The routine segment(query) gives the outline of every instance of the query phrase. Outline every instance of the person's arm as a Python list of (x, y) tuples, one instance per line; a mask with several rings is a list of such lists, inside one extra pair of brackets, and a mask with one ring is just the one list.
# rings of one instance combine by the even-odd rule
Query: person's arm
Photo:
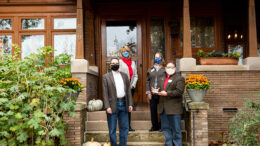
[(185, 81), (183, 77), (179, 77), (176, 84), (177, 84), (176, 87), (176, 89), (171, 91), (167, 91), (167, 96), (170, 97), (182, 96), (182, 95), (184, 92), (185, 85)]
[(137, 68), (137, 67), (134, 61), (132, 61), (133, 66), (132, 70), (133, 68), (133, 72), (132, 81), (133, 79), (131, 86), (134, 86), (132, 87), (136, 88), (136, 84), (138, 79)]
[(126, 83), (127, 89), (126, 93), (127, 91), (126, 95), (127, 93), (128, 97), (129, 106), (133, 106), (133, 101), (131, 91), (130, 85), (130, 81), (127, 76), (125, 77), (127, 82)]
[(103, 94), (104, 102), (104, 108), (107, 109), (111, 107), (109, 102), (108, 95), (108, 85), (107, 80), (105, 76), (103, 76), (102, 79)]
[(146, 77), (146, 94), (151, 94), (150, 80), (150, 73), (148, 69)]

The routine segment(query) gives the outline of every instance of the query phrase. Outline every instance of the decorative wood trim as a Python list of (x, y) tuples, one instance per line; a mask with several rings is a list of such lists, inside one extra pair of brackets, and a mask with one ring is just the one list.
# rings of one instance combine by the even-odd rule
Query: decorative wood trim
[(191, 39), (190, 26), (190, 21), (189, 4), (189, 0), (183, 0), (183, 57), (192, 57)]
[(249, 0), (248, 16), (249, 36), (249, 57), (258, 57), (257, 44), (257, 38), (256, 23), (255, 6), (255, 0)]
[(7, 13), (39, 13), (75, 13), (76, 11), (76, 6), (72, 5), (55, 6), (48, 6), (44, 5), (38, 6), (27, 6), (29, 5), (21, 6), (23, 5), (15, 6), (2, 6), (1, 4), (0, 9), (0, 13), (4, 14)]
[(83, 26), (84, 28), (83, 21), (84, 20), (83, 17), (82, 0), (77, 0), (77, 23), (76, 36), (77, 34), (76, 39), (76, 59), (84, 59), (84, 33)]

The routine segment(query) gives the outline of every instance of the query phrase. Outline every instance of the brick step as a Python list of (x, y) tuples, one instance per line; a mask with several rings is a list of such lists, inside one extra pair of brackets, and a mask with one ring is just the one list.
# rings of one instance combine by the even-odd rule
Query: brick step
[[(136, 130), (138, 131), (130, 132), (129, 133), (128, 138), (128, 142), (148, 142), (146, 141), (153, 142), (159, 142), (164, 143), (165, 141), (165, 137), (162, 132), (152, 132), (141, 130)], [(85, 140), (90, 142), (91, 138), (94, 138), (95, 141), (101, 142), (105, 142), (109, 141), (109, 132), (107, 131), (87, 131), (85, 134)], [(183, 142), (186, 142), (187, 140), (187, 133), (186, 131), (182, 131), (182, 136)], [(117, 130), (117, 138), (119, 142), (119, 133)]]
[[(87, 130), (88, 131), (106, 131), (108, 130), (108, 126), (107, 121), (87, 121), (85, 122), (85, 126)], [(151, 121), (133, 121), (132, 119), (131, 123), (131, 127), (136, 130), (146, 130), (148, 131), (152, 126)], [(183, 119), (181, 123), (182, 125), (182, 130), (185, 130), (185, 123)]]
[[(87, 112), (87, 119), (88, 121), (92, 121), (107, 120), (107, 116), (105, 111), (98, 111), (94, 112)], [(142, 121), (146, 120), (150, 121), (151, 117), (150, 119), (150, 112), (148, 111), (133, 111), (131, 114), (131, 120), (142, 120)]]

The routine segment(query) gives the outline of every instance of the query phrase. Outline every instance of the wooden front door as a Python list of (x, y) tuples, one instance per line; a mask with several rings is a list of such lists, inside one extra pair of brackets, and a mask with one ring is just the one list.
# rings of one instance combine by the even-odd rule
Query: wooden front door
[(141, 45), (142, 47), (141, 28), (141, 22), (140, 20), (135, 18), (131, 19), (131, 18), (126, 19), (122, 18), (118, 19), (107, 19), (103, 18), (101, 23), (102, 51), (101, 49), (102, 54), (101, 65), (101, 73), (102, 75), (110, 71), (109, 63), (110, 63), (111, 58), (118, 57), (119, 57), (119, 51), (121, 47), (126, 45), (129, 46), (133, 53), (132, 58), (132, 60), (136, 62), (138, 74), (138, 80), (137, 84), (133, 98), (135, 103), (136, 102), (140, 103), (146, 101), (146, 97), (144, 95), (143, 91), (145, 87), (143, 86), (143, 82), (145, 82), (143, 75), (142, 61), (142, 57), (143, 51)]

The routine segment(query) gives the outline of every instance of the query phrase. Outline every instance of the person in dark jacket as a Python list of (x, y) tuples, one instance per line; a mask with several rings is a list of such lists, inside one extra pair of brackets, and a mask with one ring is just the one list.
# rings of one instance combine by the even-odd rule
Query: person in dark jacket
[[(160, 92), (157, 94), (160, 96), (158, 112), (160, 113), (161, 123), (161, 129), (165, 136), (166, 140), (166, 141), (165, 145), (170, 146), (182, 146), (182, 142), (181, 123), (181, 116), (183, 112), (182, 99), (183, 101), (182, 96), (184, 92), (185, 84), (185, 79), (181, 76), (176, 73), (176, 69), (174, 64), (172, 60), (166, 64), (165, 71), (166, 69), (166, 73), (161, 79), (160, 78), (158, 83), (159, 85), (159, 90)], [(153, 91), (156, 92), (158, 91), (154, 89)]]
[(131, 93), (130, 88), (130, 81), (127, 75), (128, 74), (123, 73), (119, 71), (119, 60), (115, 58), (111, 60), (110, 65), (112, 71), (105, 74), (102, 78), (103, 93), (104, 101), (104, 106), (106, 110), (107, 114), (108, 127), (109, 129), (110, 142), (112, 146), (117, 146), (117, 134), (116, 136), (117, 121), (118, 119), (119, 126), (120, 146), (126, 146), (129, 129), (129, 123), (128, 112), (132, 112), (133, 108), (133, 102)]
[(150, 104), (150, 109), (152, 126), (150, 130), (148, 131), (157, 131), (160, 129), (160, 125), (158, 119), (158, 115), (157, 108), (159, 101), (159, 96), (152, 93), (151, 90), (154, 89), (158, 88), (158, 80), (164, 76), (165, 74), (165, 70), (164, 68), (165, 62), (161, 53), (160, 52), (156, 52), (158, 53), (155, 53), (152, 67), (148, 69), (147, 73), (146, 82), (146, 92), (148, 100), (148, 101)]

